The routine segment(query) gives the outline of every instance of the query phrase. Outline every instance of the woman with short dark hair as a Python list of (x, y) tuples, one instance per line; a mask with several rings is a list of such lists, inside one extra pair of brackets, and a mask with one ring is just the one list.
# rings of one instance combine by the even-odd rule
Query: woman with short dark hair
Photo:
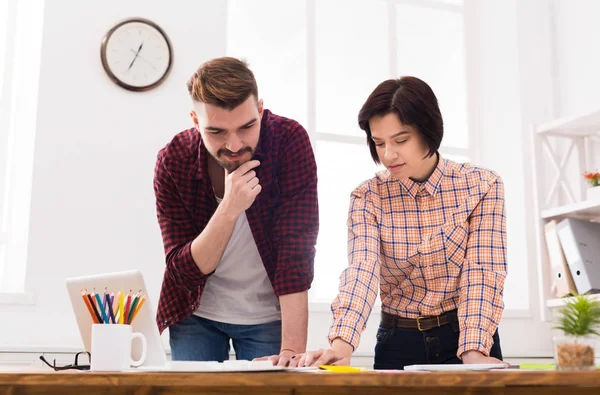
[(506, 274), (506, 224), (503, 183), (499, 176), (492, 171), (442, 158), (438, 152), (443, 136), (443, 122), (436, 96), (426, 83), (414, 76), (381, 82), (368, 98), (359, 113), (358, 123), (365, 132), (372, 159), (387, 168), (352, 191), (348, 219), (348, 266), (341, 275), (339, 294), (332, 303), (333, 321), (328, 337), (332, 348), (307, 353), (297, 357), (300, 365), (348, 364), (353, 351), (358, 345), (378, 292), (381, 298), (381, 318), (375, 350), (375, 369), (400, 369), (413, 364), (499, 363), (502, 357), (497, 329), (503, 310), (503, 291)]

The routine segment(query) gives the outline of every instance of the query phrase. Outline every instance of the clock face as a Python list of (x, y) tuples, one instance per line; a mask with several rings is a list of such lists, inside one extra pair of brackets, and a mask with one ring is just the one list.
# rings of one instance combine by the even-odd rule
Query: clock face
[(171, 45), (165, 33), (155, 24), (147, 20), (137, 18), (123, 21), (111, 29), (103, 39), (101, 50), (102, 62), (105, 70), (113, 81), (124, 88), (135, 91), (143, 91), (158, 86), (167, 76), (171, 68), (172, 60)]

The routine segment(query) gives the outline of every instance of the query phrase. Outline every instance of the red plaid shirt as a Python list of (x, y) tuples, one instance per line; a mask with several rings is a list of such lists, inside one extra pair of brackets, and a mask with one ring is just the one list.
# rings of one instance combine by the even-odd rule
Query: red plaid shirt
[[(256, 170), (262, 189), (254, 203), (246, 212), (249, 224), (267, 273), (277, 296), (309, 290), (313, 278), (315, 247), (318, 231), (317, 171), (314, 156), (308, 135), (302, 126), (295, 121), (275, 115), (265, 110), (262, 118), (259, 143), (253, 156), (262, 163)], [(179, 133), (168, 145), (159, 152), (155, 168), (154, 183), (158, 221), (161, 229), (166, 257), (166, 264), (157, 312), (157, 324), (161, 333), (169, 326), (186, 318), (196, 311), (207, 279), (211, 274), (203, 275), (191, 256), (191, 243), (204, 229), (217, 207), (216, 201), (207, 169), (207, 152), (196, 129), (192, 128)]]

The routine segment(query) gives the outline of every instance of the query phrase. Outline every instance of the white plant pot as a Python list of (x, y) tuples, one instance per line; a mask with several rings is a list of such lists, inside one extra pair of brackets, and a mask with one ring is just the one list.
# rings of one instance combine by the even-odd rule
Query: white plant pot
[(600, 186), (596, 186), (598, 187), (591, 187), (587, 189), (587, 200), (589, 200), (600, 201)]

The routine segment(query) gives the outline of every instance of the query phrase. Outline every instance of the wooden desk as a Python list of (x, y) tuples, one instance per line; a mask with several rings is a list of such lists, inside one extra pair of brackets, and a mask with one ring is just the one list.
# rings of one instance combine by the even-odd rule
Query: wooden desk
[(69, 372), (0, 373), (0, 394), (126, 394), (295, 394), (371, 394), (375, 395), (396, 394), (504, 394), (596, 394), (600, 394), (600, 370), (573, 372), (508, 370), (503, 371), (450, 373), (446, 372), (405, 372), (387, 373), (381, 372), (345, 373), (292, 373), (282, 372), (260, 373), (130, 373), (108, 374), (84, 372)]

